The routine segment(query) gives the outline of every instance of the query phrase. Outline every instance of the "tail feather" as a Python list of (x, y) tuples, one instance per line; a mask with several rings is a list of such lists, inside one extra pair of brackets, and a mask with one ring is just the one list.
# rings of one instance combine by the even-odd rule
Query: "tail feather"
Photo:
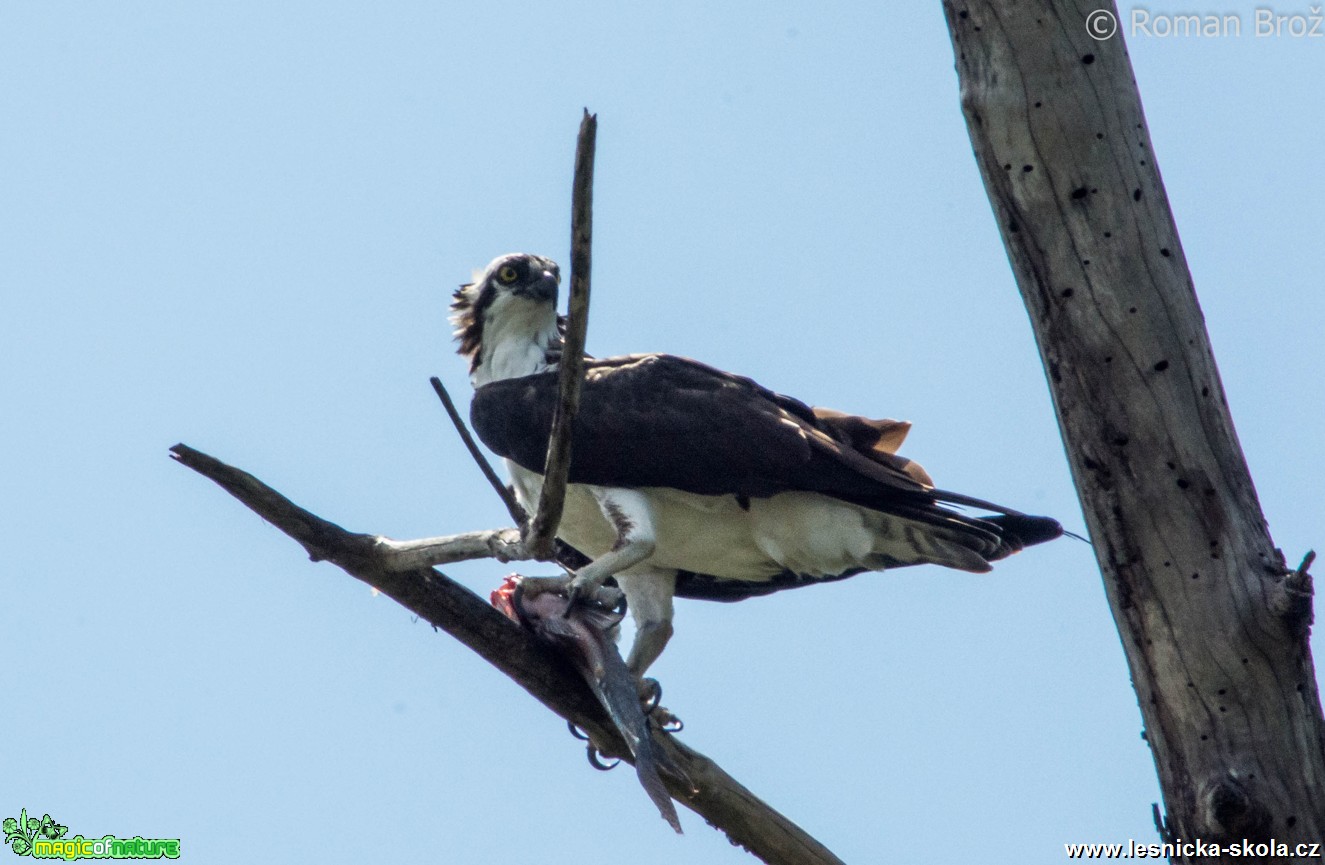
[[(925, 521), (892, 516), (886, 520), (901, 528), (900, 532), (887, 530), (879, 532), (868, 563), (875, 568), (888, 569), (923, 563), (929, 563), (975, 573), (991, 571), (990, 563), (1007, 557), (1027, 547), (1059, 537), (1063, 532), (1061, 525), (1051, 518), (1011, 513), (973, 517), (937, 511), (927, 514)], [(942, 513), (947, 519), (936, 519)]]
[(997, 557), (1003, 542), (998, 526), (941, 509), (913, 510), (906, 514), (873, 512), (874, 519), (867, 524), (873, 533), (874, 542), (865, 561), (872, 569), (882, 570), (927, 563), (981, 574), (990, 570), (989, 561)]
[(1001, 514), (996, 516), (982, 517), (982, 521), (993, 524), (998, 527), (1002, 544), (994, 560), (1006, 557), (1027, 547), (1055, 539), (1063, 535), (1064, 531), (1060, 523), (1052, 518), (1019, 514)]

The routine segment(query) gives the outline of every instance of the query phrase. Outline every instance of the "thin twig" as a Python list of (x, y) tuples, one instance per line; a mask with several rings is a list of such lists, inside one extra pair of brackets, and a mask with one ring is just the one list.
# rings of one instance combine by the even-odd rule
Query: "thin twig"
[(503, 482), (479, 448), (458, 411), (448, 392), (437, 376), (429, 378), (433, 388), (443, 405), (457, 432), (474, 460), (489, 483), (499, 496), (513, 520), (523, 528), (527, 523), (527, 516), (507, 485)]
[(592, 228), (592, 196), (596, 127), (596, 117), (585, 109), (577, 142), (572, 200), (571, 283), (567, 328), (561, 356), (559, 379), (559, 400), (554, 412), (539, 504), (526, 540), (531, 552), (543, 559), (552, 559), (554, 551), (554, 538), (561, 519), (571, 456), (571, 429), (578, 409), (581, 385), (584, 375), (584, 355), (589, 309)]
[[(632, 762), (630, 751), (588, 686), (564, 657), (512, 622), (472, 592), (430, 567), (395, 571), (384, 558), (383, 538), (349, 531), (298, 506), (250, 474), (180, 443), (171, 448), (173, 458), (212, 480), (268, 522), (301, 544), (313, 559), (332, 562), (352, 576), (376, 588), (440, 630), (446, 631), (517, 683), (554, 712), (588, 734), (601, 754)], [(751, 793), (708, 758), (682, 744), (672, 736), (654, 728), (653, 743), (681, 773), (662, 775), (669, 794), (769, 865), (842, 865), (841, 861), (815, 839)], [(416, 542), (392, 542), (406, 549)], [(453, 537), (470, 538), (481, 533)]]

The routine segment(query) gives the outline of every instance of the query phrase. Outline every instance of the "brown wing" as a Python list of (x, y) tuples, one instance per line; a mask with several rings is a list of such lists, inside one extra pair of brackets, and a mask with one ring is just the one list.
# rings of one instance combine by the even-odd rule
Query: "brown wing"
[(820, 426), (861, 454), (880, 463), (903, 472), (925, 486), (934, 487), (934, 481), (919, 464), (911, 460), (898, 456), (897, 452), (911, 428), (910, 422), (887, 419), (868, 419), (821, 407), (814, 407), (812, 411)]
[[(875, 421), (811, 407), (740, 377), (685, 358), (658, 354), (589, 360), (573, 433), (571, 482), (624, 487), (667, 487), (700, 494), (764, 497), (791, 490), (811, 491), (920, 519), (939, 502), (973, 503), (1005, 513), (1006, 509), (932, 488), (927, 473), (892, 452), (909, 426), (898, 421)], [(491, 383), (477, 390), (470, 410), (473, 426), (488, 448), (532, 471), (542, 471), (557, 389), (555, 371)], [(954, 513), (939, 508), (935, 516), (947, 521)]]
[[(667, 355), (637, 355), (588, 361), (580, 408), (573, 430), (570, 482), (622, 487), (668, 487), (698, 494), (763, 497), (794, 490), (812, 491), (927, 524), (948, 535), (969, 536), (969, 545), (991, 560), (1061, 534), (1061, 528), (1050, 518), (1024, 516), (992, 503), (934, 488), (924, 469), (894, 453), (910, 426), (903, 422), (861, 418), (826, 409), (815, 409), (751, 381), (688, 359)], [(490, 449), (530, 470), (542, 472), (557, 390), (557, 374), (549, 372), (487, 384), (476, 391), (470, 414), (475, 431)], [(730, 601), (850, 575), (814, 578), (787, 573), (766, 583), (751, 584), (684, 572), (678, 579), (678, 596)], [(1000, 515), (976, 519), (949, 509), (946, 504), (974, 505)]]

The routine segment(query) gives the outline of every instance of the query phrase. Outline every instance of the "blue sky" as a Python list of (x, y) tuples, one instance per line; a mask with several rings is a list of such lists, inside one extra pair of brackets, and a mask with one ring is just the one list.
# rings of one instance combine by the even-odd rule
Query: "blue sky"
[[(165, 453), (180, 440), (252, 471), (303, 505), (352, 529), (408, 538), (504, 524), (504, 514), (447, 424), (426, 380), (439, 374), (459, 397), (468, 389), (444, 316), (451, 289), (496, 254), (519, 249), (566, 259), (573, 140), (583, 106), (600, 114), (591, 352), (663, 350), (700, 358), (817, 404), (916, 423), (906, 450), (945, 486), (1082, 526), (1038, 358), (970, 150), (939, 4), (525, 4), (497, 3), (7, 3), (0, 7), (0, 382), (3, 454), (0, 657), (5, 663), (0, 813), (49, 812), (73, 833), (181, 837), (185, 861), (357, 861), (722, 863), (750, 861), (687, 810), (676, 838), (626, 771), (595, 773), (558, 720), (456, 643), (298, 547)], [(914, 568), (736, 605), (680, 604), (675, 640), (655, 670), (687, 728), (683, 737), (850, 862), (1061, 862), (1064, 842), (1150, 840), (1157, 785), (1123, 656), (1088, 546), (1065, 540), (1008, 560), (987, 576)], [(1325, 317), (1319, 265), (1325, 180), (1320, 161), (1323, 39), (1252, 36), (1128, 39), (1149, 125), (1241, 438), (1276, 542), (1293, 561), (1321, 539), (1325, 370), (1312, 324)], [(447, 572), (485, 594), (509, 568), (485, 561)]]

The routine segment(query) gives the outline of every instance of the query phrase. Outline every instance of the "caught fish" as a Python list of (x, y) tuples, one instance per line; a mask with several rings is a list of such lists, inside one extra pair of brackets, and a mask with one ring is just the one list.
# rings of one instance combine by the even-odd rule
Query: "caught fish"
[(566, 597), (550, 592), (527, 594), (521, 590), (519, 575), (510, 575), (491, 596), (491, 603), (507, 616), (568, 655), (606, 711), (630, 749), (640, 783), (663, 817), (680, 834), (682, 830), (675, 807), (659, 773), (659, 766), (677, 775), (682, 774), (653, 744), (648, 718), (640, 702), (636, 678), (629, 670), (617, 650), (612, 632), (623, 616), (623, 611), (584, 603), (571, 604)]

